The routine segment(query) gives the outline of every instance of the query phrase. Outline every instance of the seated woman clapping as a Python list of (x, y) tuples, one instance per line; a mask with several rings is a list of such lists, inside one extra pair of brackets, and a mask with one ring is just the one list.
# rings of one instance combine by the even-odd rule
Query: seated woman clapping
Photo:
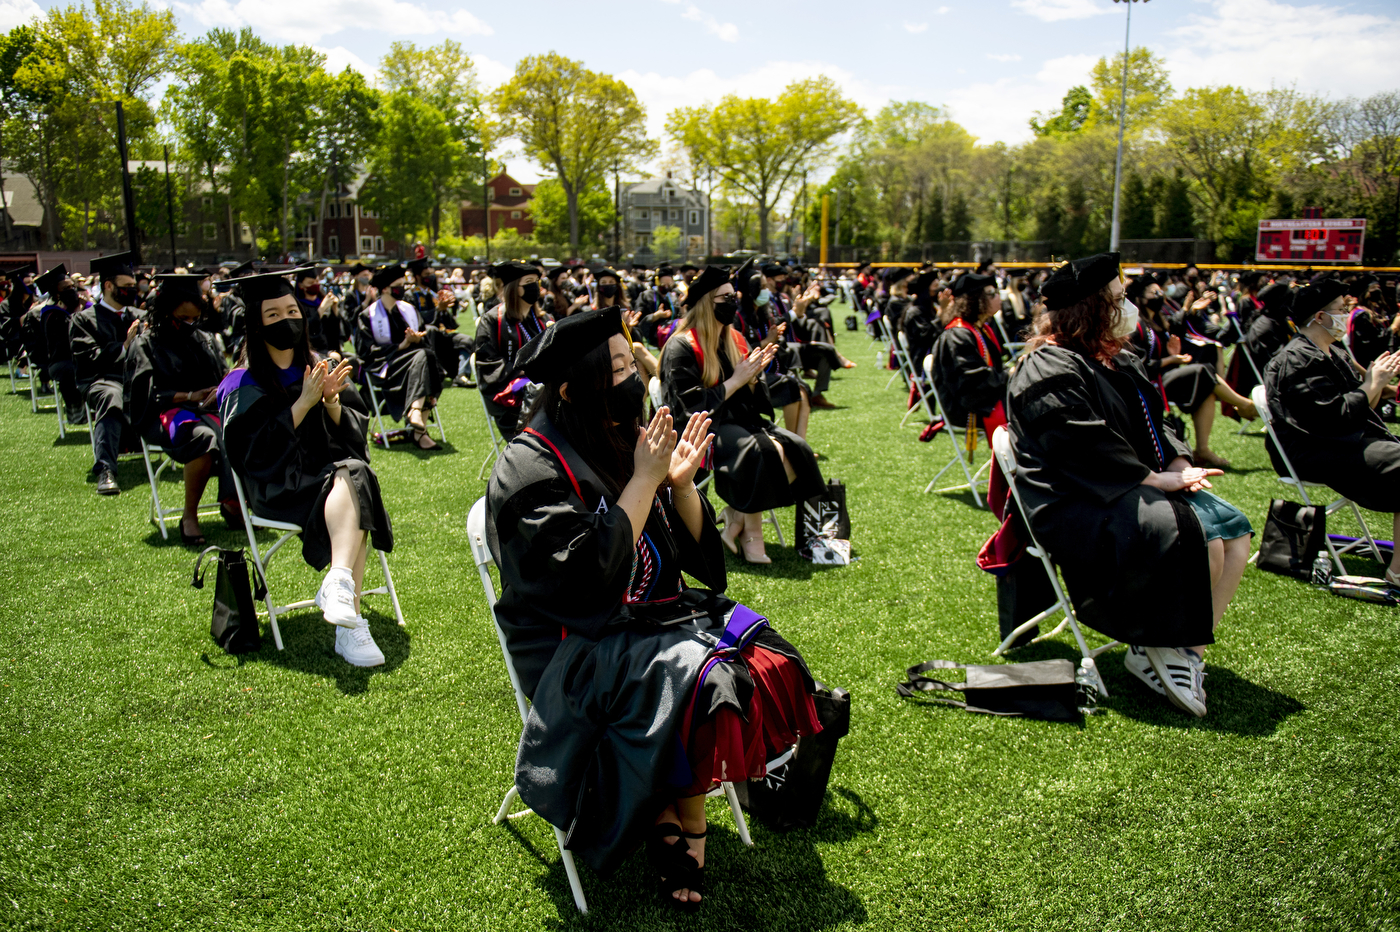
[(1003, 401), (1007, 382), (1003, 349), (990, 323), (992, 317), (1000, 311), (1000, 299), (994, 276), (967, 273), (954, 284), (954, 307), (952, 319), (938, 336), (933, 349), (933, 375), (939, 398), (945, 407), (944, 416), (954, 426), (985, 430), (988, 436), (1006, 422)]
[(824, 483), (812, 449), (800, 436), (774, 425), (768, 386), (762, 375), (777, 353), (776, 343), (752, 349), (733, 327), (739, 307), (728, 269), (710, 265), (691, 283), (683, 303), (687, 313), (661, 353), (661, 376), (667, 405), (677, 418), (687, 418), (694, 412), (707, 412), (714, 422), (714, 472), (716, 492), (725, 503), (723, 543), (737, 554), (736, 538), (742, 537), (743, 556), (749, 563), (771, 563), (764, 550), (762, 511), (801, 502), (821, 493)]
[[(723, 597), (726, 567), (712, 510), (693, 480), (710, 447), (709, 420), (701, 411), (689, 417), (679, 437), (664, 406), (643, 429), (641, 419), (644, 391), (618, 308), (576, 312), (527, 344), (517, 360), (527, 377), (545, 387), (524, 431), (508, 445), (496, 465), (488, 489), (488, 542), (501, 573), (502, 594), (495, 613), (531, 710), (521, 739), (515, 779), (523, 801), (570, 835), (569, 848), (602, 873), (610, 871), (645, 839), (667, 903), (698, 908), (705, 864), (704, 793), (720, 781), (739, 781), (763, 775), (765, 760), (819, 729), (811, 696), (814, 684), (799, 653), (751, 610)], [(718, 655), (713, 647), (726, 633), (738, 652)], [(709, 588), (687, 587), (682, 571)]]
[[(1400, 370), (1400, 353), (1382, 352), (1360, 376), (1344, 348), (1349, 313), (1345, 285), (1334, 280), (1324, 280), (1298, 291), (1291, 311), (1299, 332), (1265, 368), (1264, 378), (1273, 429), (1300, 478), (1327, 485), (1365, 509), (1392, 513), (1396, 539), (1400, 539), (1400, 440), (1390, 433), (1375, 408), (1382, 399), (1395, 397), (1391, 382)], [(1400, 587), (1400, 550), (1397, 546), (1386, 574), (1387, 581)], [(1285, 475), (1284, 465), (1271, 437), (1266, 443), (1276, 470)]]
[(1042, 288), (1047, 307), (1008, 386), (1008, 424), (1019, 465), (1017, 481), (1033, 531), (1061, 567), (1080, 621), (1131, 646), (1123, 662), (1130, 672), (1181, 709), (1201, 717), (1206, 714), (1203, 653), (1238, 586), (1249, 554), (1250, 525), (1243, 513), (1206, 491), (1218, 470), (1192, 467), (1189, 449), (1162, 424), (1163, 402), (1159, 388), (1148, 380), (1138, 357), (1124, 348), (1137, 323), (1137, 308), (1125, 299), (1117, 252), (1070, 262), (1055, 271)]
[(499, 263), (490, 268), (491, 279), (501, 302), (480, 314), (474, 344), (479, 390), (503, 438), (510, 440), (519, 430), (528, 380), (523, 378), (516, 363), (516, 357), (522, 347), (545, 329), (550, 320), (540, 307), (541, 290), (539, 272), (534, 266), (512, 260)]
[(184, 506), (180, 526), (181, 541), (188, 545), (205, 546), (197, 515), (198, 506), (211, 475), (218, 474), (217, 498), (226, 521), (241, 529), (242, 520), (232, 486), (225, 481), (219, 446), (221, 431), (214, 394), (226, 371), (225, 361), (212, 334), (201, 326), (213, 318), (214, 310), (200, 289), (201, 274), (167, 274), (157, 276), (159, 288), (144, 328), (130, 346), (126, 359), (126, 406), (130, 420), (149, 444), (156, 445), (184, 467)]
[(384, 396), (391, 415), (411, 426), (415, 443), (423, 450), (441, 449), (428, 433), (423, 409), (434, 407), (441, 392), (444, 375), (431, 344), (425, 340), (428, 330), (417, 309), (406, 297), (406, 272), (397, 264), (376, 271), (370, 282), (379, 291), (378, 298), (359, 314), (356, 347), (368, 370), (382, 375), (385, 383)]
[(247, 336), (239, 363), (220, 384), (217, 393), (230, 465), (243, 479), (251, 510), (260, 517), (301, 525), (304, 561), (319, 571), (329, 567), (315, 599), (327, 622), (336, 626), (335, 650), (352, 665), (375, 666), (385, 662), (359, 609), (362, 581), (371, 538), (375, 548), (387, 552), (393, 550), (393, 534), (376, 475), (368, 464), (366, 407), (348, 382), (352, 365), (346, 361), (333, 368), (311, 352), (305, 325), (290, 284), (282, 274), (241, 278), (237, 284), (246, 307)]

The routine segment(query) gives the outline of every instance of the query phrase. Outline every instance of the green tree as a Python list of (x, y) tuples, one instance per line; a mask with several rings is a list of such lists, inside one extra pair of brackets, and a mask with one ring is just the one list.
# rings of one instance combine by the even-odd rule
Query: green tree
[[(542, 181), (536, 185), (530, 204), (530, 212), (534, 225), (534, 239), (541, 244), (568, 244), (570, 233), (570, 219), (567, 195), (558, 180), (550, 178)], [(600, 234), (611, 234), (616, 216), (612, 191), (599, 179), (578, 197), (579, 233), (580, 242), (594, 242)]]
[(788, 188), (805, 170), (818, 166), (833, 153), (833, 139), (856, 125), (862, 110), (842, 94), (832, 78), (821, 76), (793, 82), (774, 100), (726, 95), (717, 106), (683, 107), (671, 112), (666, 121), (667, 134), (702, 164), (713, 167), (726, 184), (741, 191), (756, 204), (759, 222), (760, 250), (770, 251), (770, 215)]
[(504, 133), (522, 142), (526, 155), (546, 169), (553, 169), (566, 196), (569, 216), (569, 246), (576, 255), (581, 236), (579, 197), (616, 167), (629, 170), (658, 153), (659, 145), (645, 136), (645, 110), (630, 87), (616, 78), (587, 70), (582, 64), (552, 52), (538, 56), (527, 56), (518, 63), (513, 78), (496, 91), (492, 101), (502, 117)]
[[(321, 72), (312, 86), (317, 116), (307, 146), (307, 156), (313, 165), (321, 166), (318, 217), (325, 217), (328, 196), (346, 181), (351, 168), (369, 153), (376, 132), (380, 93), (368, 85), (363, 75), (348, 66), (340, 75), (331, 76)], [(323, 224), (317, 224), (318, 238), (311, 248), (313, 257), (323, 252)]]
[(666, 225), (656, 228), (653, 233), (650, 244), (658, 261), (669, 261), (679, 257), (682, 232), (679, 227)]
[(378, 212), (385, 231), (405, 245), (416, 231), (430, 227), (441, 202), (443, 191), (437, 186), (457, 173), (462, 150), (442, 112), (432, 105), (401, 89), (385, 96), (375, 145), (370, 157), (370, 178), (361, 192), (361, 201)]
[[(1159, 108), (1168, 101), (1173, 91), (1164, 59), (1144, 47), (1133, 48), (1128, 60), (1126, 125), (1136, 131), (1146, 127)], [(1107, 123), (1117, 127), (1121, 100), (1124, 56), (1118, 52), (1112, 59), (1100, 58), (1091, 71), (1092, 100), (1085, 122), (1097, 124)]]
[(1080, 85), (1070, 88), (1062, 101), (1061, 110), (1057, 113), (1038, 113), (1030, 119), (1029, 126), (1037, 136), (1052, 136), (1069, 134), (1077, 132), (1084, 127), (1089, 118), (1094, 98), (1087, 87)]

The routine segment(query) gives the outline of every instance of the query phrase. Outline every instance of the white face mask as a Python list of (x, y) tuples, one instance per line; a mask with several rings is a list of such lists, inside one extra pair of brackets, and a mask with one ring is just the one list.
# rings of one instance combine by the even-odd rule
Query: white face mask
[(1331, 326), (1323, 325), (1329, 334), (1336, 340), (1341, 340), (1345, 338), (1347, 331), (1347, 326), (1349, 319), (1349, 315), (1345, 313), (1339, 314), (1333, 314), (1329, 313), (1325, 315), (1331, 323)]
[(1118, 305), (1119, 315), (1111, 334), (1116, 338), (1121, 339), (1128, 337), (1136, 330), (1139, 320), (1139, 311), (1135, 304), (1125, 298)]
[(766, 288), (761, 290), (754, 300), (756, 305), (761, 306), (767, 305), (771, 299), (771, 292)]

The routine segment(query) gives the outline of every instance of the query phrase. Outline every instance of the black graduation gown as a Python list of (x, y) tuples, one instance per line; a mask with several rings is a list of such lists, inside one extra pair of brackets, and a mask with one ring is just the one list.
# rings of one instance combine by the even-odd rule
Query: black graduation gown
[(78, 384), (92, 407), (94, 422), (111, 416), (120, 418), (123, 424), (127, 423), (124, 408), (124, 383), (127, 349), (124, 345), (128, 329), (135, 319), (130, 310), (117, 312), (100, 302), (94, 306), (75, 313), (69, 323), (70, 340)]
[(1128, 347), (1139, 359), (1149, 380), (1158, 384), (1168, 400), (1175, 404), (1185, 413), (1192, 414), (1213, 397), (1216, 383), (1214, 366), (1197, 363), (1164, 365), (1167, 341), (1170, 334), (1163, 328), (1143, 318), (1130, 338)]
[[(176, 392), (194, 392), (219, 385), (225, 374), (224, 362), (212, 336), (195, 327), (186, 327), (177, 332), (160, 332), (150, 328), (138, 336), (129, 349), (126, 361), (126, 409), (132, 424), (148, 442), (166, 450), (176, 462), (187, 463), (210, 452), (217, 453), (221, 429), (217, 420), (210, 416), (215, 410), (213, 403), (207, 408), (188, 402), (176, 403)], [(179, 444), (174, 443), (159, 419), (162, 413), (177, 408), (190, 412), (200, 419)]]
[(393, 551), (393, 530), (384, 506), (377, 476), (370, 467), (366, 441), (368, 418), (350, 385), (341, 392), (342, 412), (337, 425), (318, 403), (298, 427), (292, 424), (291, 405), (299, 397), (304, 373), (294, 368), (280, 372), (286, 396), (264, 390), (245, 368), (232, 370), (220, 384), (217, 395), (229, 464), (242, 477), (252, 511), (262, 517), (301, 525), (304, 560), (319, 572), (329, 565), (331, 557), (329, 535), (324, 516), (324, 503), (332, 488), (336, 469), (346, 467), (359, 502), (362, 529), (370, 532), (374, 548), (386, 552)]
[[(778, 341), (778, 350), (764, 374), (764, 379), (768, 387), (771, 405), (775, 408), (781, 408), (800, 401), (805, 384), (800, 377), (800, 355), (785, 331)], [(736, 315), (734, 327), (741, 332), (750, 347), (756, 347), (765, 339), (775, 323), (767, 307), (752, 306), (747, 309), (741, 306)]]
[(381, 304), (377, 301), (360, 313), (356, 343), (356, 349), (368, 372), (382, 375), (384, 387), (380, 392), (392, 417), (403, 422), (411, 401), (421, 398), (437, 398), (442, 390), (443, 373), (432, 346), (426, 338), (400, 350), (408, 326), (396, 302), (394, 309), (387, 312), (391, 340), (387, 345), (378, 343), (372, 329), (372, 313)]
[(900, 329), (903, 315), (912, 303), (907, 296), (892, 296), (887, 299), (883, 309), (883, 314), (888, 323), (891, 333), (898, 333)]
[(516, 356), (524, 344), (543, 331), (546, 322), (531, 314), (519, 321), (504, 319), (502, 307), (498, 304), (479, 316), (475, 344), (478, 389), (484, 398), (487, 410), (496, 421), (502, 435), (508, 439), (518, 433), (520, 413), (517, 408), (504, 406), (494, 401), (495, 396), (504, 390), (519, 374), (514, 364)]
[(46, 306), (33, 305), (25, 312), (21, 319), (21, 340), (25, 351), (31, 365), (38, 367), (47, 383), (47, 370), (50, 363), (42, 320)]
[(1048, 344), (1022, 358), (1008, 388), (1008, 422), (1018, 462), (1017, 483), (1036, 537), (1061, 568), (1080, 621), (1110, 637), (1140, 646), (1189, 646), (1213, 643), (1209, 566), (1204, 531), (1185, 493), (1165, 493), (1140, 482), (1177, 457), (1191, 457), (1184, 444), (1161, 425), (1162, 400), (1133, 353), (1119, 353), (1116, 371), (1071, 350)]
[[(934, 358), (933, 373), (939, 397), (945, 408), (943, 413), (950, 423), (962, 427), (972, 412), (985, 418), (1004, 399), (1007, 383), (1007, 375), (1004, 369), (1000, 343), (988, 325), (981, 326), (978, 333), (961, 326), (949, 325), (938, 337), (933, 349)], [(984, 348), (991, 363), (982, 354)]]
[[(726, 354), (719, 353), (721, 374), (716, 385), (707, 388), (702, 381), (703, 369), (690, 331), (672, 336), (663, 350), (659, 368), (666, 401), (675, 422), (684, 425), (692, 412), (709, 411), (715, 438), (712, 448), (716, 491), (723, 500), (741, 513), (756, 513), (774, 508), (788, 506), (821, 494), (824, 483), (812, 449), (800, 436), (772, 424), (772, 407), (765, 379), (758, 379), (752, 388), (742, 387), (726, 400), (723, 383), (734, 371)], [(797, 479), (789, 484), (777, 447), (780, 443)], [(720, 339), (733, 339), (734, 331), (726, 325)]]
[(333, 351), (344, 355), (345, 351), (344, 346), (347, 334), (343, 329), (343, 323), (340, 317), (334, 313), (323, 315), (319, 312), (325, 298), (319, 298), (314, 302), (305, 301), (298, 292), (296, 297), (304, 319), (311, 347), (319, 354), (324, 356)]
[[(658, 328), (669, 321), (681, 319), (684, 315), (684, 310), (681, 306), (674, 290), (663, 295), (654, 287), (641, 292), (633, 301), (633, 305), (643, 314), (638, 328), (644, 340), (653, 346), (658, 346)], [(671, 316), (652, 320), (647, 319), (659, 310), (668, 310)]]
[[(566, 846), (602, 874), (612, 871), (640, 842), (661, 810), (691, 778), (678, 729), (703, 664), (735, 603), (721, 595), (726, 586), (725, 558), (707, 499), (700, 497), (705, 517), (699, 541), (691, 537), (665, 489), (655, 499), (635, 548), (630, 520), (601, 480), (543, 413), (501, 453), (488, 486), (487, 541), (501, 574), (502, 594), (494, 609), (523, 690), (533, 701), (519, 744), (516, 779), (523, 801), (567, 835)], [(742, 663), (716, 665), (720, 678), (706, 713), (728, 703), (743, 714), (754, 686)], [(795, 660), (812, 686), (799, 653), (769, 628), (757, 643)], [(680, 576), (683, 571), (708, 588), (689, 588)]]
[[(1326, 354), (1301, 332), (1266, 366), (1264, 378), (1274, 430), (1301, 479), (1323, 483), (1367, 509), (1381, 512), (1400, 513), (1400, 441), (1388, 431), (1377, 411), (1370, 405), (1359, 378), (1344, 351), (1334, 344)], [(1278, 474), (1287, 475), (1271, 437), (1265, 442)]]
[(1349, 332), (1348, 343), (1352, 356), (1359, 365), (1366, 369), (1382, 353), (1387, 351), (1389, 346), (1389, 334), (1386, 322), (1378, 314), (1373, 317), (1368, 308), (1358, 307), (1352, 311), (1349, 323)]
[[(1266, 306), (1255, 313), (1239, 346), (1246, 351), (1261, 374), (1272, 360), (1287, 344), (1296, 330), (1285, 309)], [(1234, 389), (1246, 397), (1258, 382), (1254, 370), (1237, 349), (1238, 361), (1231, 360), (1232, 378), (1228, 380)]]
[(937, 305), (931, 303), (926, 305), (916, 301), (907, 308), (902, 317), (902, 328), (909, 346), (909, 355), (916, 377), (923, 379), (923, 360), (932, 350), (942, 329), (939, 322)]
[(21, 286), (14, 286), (9, 294), (0, 305), (0, 350), (3, 354), (2, 362), (18, 358), (22, 345), (22, 319), (33, 301), (33, 297)]
[(1166, 315), (1168, 332), (1181, 338), (1182, 353), (1192, 357), (1194, 363), (1211, 366), (1213, 376), (1221, 347), (1233, 344), (1236, 340), (1237, 334), (1232, 323), (1214, 324), (1204, 313), (1194, 314), (1184, 310)]

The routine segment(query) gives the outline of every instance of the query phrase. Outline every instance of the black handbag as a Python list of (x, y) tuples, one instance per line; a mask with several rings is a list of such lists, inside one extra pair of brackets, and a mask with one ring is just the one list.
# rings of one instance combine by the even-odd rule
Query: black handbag
[(785, 830), (808, 827), (815, 823), (827, 789), (839, 740), (850, 732), (850, 694), (839, 687), (830, 688), (818, 682), (813, 698), (818, 718), (824, 729), (816, 735), (799, 737), (791, 758), (769, 771), (762, 780), (735, 783), (736, 794), (742, 806), (770, 827)]
[[(967, 701), (928, 696), (931, 701), (961, 708), (969, 712), (1012, 717), (1026, 717), (1055, 721), (1079, 721), (1081, 706), (1093, 704), (1076, 682), (1076, 667), (1070, 660), (1056, 659), (1016, 664), (986, 665), (966, 665), (944, 660), (931, 660), (907, 669), (907, 682), (895, 686), (901, 697), (910, 698), (918, 692), (962, 692)], [(953, 684), (921, 675), (932, 669), (962, 669), (966, 671), (966, 682)]]
[(213, 545), (200, 553), (195, 564), (191, 585), (201, 590), (205, 584), (200, 564), (210, 552), (218, 553), (215, 561), (217, 568), (210, 632), (214, 641), (230, 655), (258, 651), (261, 647), (259, 626), (253, 600), (265, 598), (266, 588), (261, 578), (255, 594), (250, 584), (250, 566), (242, 550), (226, 550)]
[(1310, 578), (1313, 562), (1317, 554), (1326, 550), (1326, 518), (1325, 509), (1284, 500), (1271, 500), (1261, 537), (1260, 548), (1256, 558), (1256, 568), (1271, 572), (1306, 579)]
[(831, 479), (822, 493), (807, 500), (796, 507), (795, 547), (800, 555), (807, 559), (812, 559), (811, 542), (816, 539), (850, 541), (851, 526), (846, 501), (846, 490), (841, 480)]
[(850, 315), (845, 318), (845, 327), (847, 331), (857, 331), (859, 326), (857, 318), (855, 315)]

